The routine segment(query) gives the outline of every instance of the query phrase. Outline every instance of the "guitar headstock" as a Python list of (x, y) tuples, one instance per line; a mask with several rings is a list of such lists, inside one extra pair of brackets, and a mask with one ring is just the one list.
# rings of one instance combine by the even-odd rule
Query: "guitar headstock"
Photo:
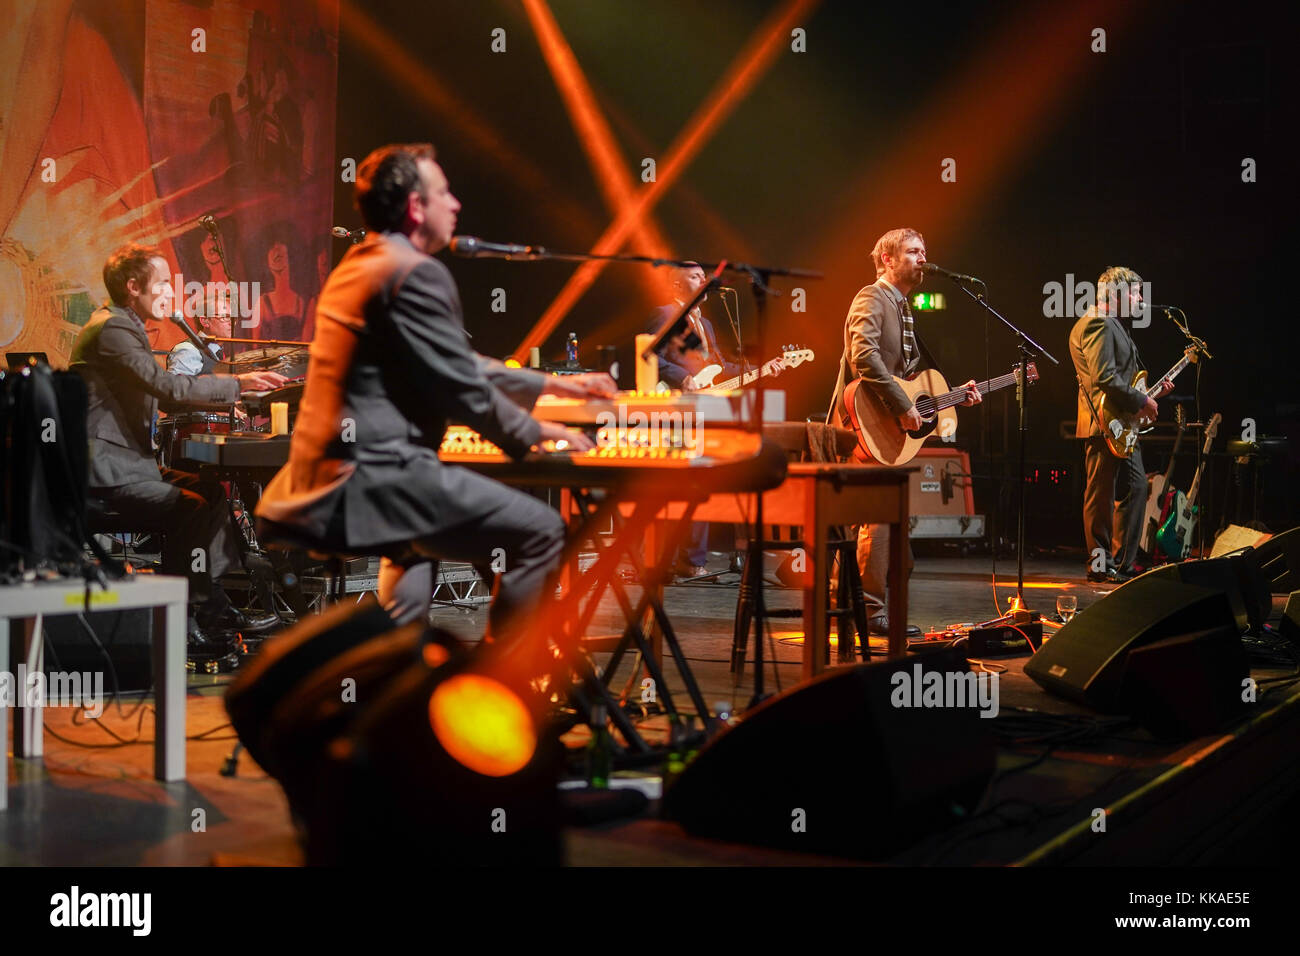
[(1205, 426), (1205, 441), (1203, 454), (1209, 454), (1211, 443), (1217, 435), (1218, 427), (1222, 420), (1222, 415), (1216, 412)]
[(1199, 361), (1200, 351), (1196, 345), (1189, 345), (1184, 350), (1184, 354), (1188, 361), (1193, 364), (1197, 363)]
[(813, 350), (796, 345), (785, 345), (783, 349), (781, 360), (784, 368), (789, 369), (794, 368), (805, 362), (812, 362), (815, 358)]
[[(1031, 383), (1036, 382), (1039, 376), (1035, 362), (1027, 362), (1026, 369), (1027, 380)], [(1019, 381), (1020, 367), (1018, 363), (1012, 367), (1012, 373)]]

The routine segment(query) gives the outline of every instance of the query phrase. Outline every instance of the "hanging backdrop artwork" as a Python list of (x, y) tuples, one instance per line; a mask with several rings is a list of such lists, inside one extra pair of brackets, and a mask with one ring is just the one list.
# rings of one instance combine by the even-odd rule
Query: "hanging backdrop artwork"
[[(310, 313), (329, 263), (337, 60), (338, 0), (0, 0), (0, 20), (9, 24), (0, 44), (0, 352), (45, 351), (55, 367), (65, 367), (74, 339), (92, 312), (107, 299), (101, 269), (110, 252), (129, 241), (159, 246), (170, 263), (178, 306), (192, 320), (229, 309), (235, 337), (298, 340), (310, 337)], [(166, 350), (183, 336), (171, 323), (149, 323), (155, 349)], [(217, 253), (217, 242), (199, 220), (211, 216), (223, 241), (227, 270)]]

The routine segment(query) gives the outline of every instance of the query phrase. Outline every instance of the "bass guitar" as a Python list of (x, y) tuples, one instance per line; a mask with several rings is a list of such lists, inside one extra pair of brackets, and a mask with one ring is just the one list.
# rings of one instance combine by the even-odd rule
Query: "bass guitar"
[[(1103, 434), (1111, 453), (1120, 458), (1130, 458), (1140, 435), (1148, 431), (1153, 423), (1140, 412), (1132, 415), (1124, 414), (1112, 414), (1108, 412), (1105, 395), (1096, 413), (1103, 426)], [(1149, 398), (1154, 397), (1184, 369), (1198, 360), (1199, 352), (1196, 346), (1188, 346), (1184, 351), (1183, 357), (1163, 376), (1148, 388), (1146, 382), (1148, 373), (1143, 369), (1135, 375), (1132, 386)]]
[[(903, 465), (915, 457), (927, 437), (936, 432), (945, 439), (956, 436), (956, 407), (966, 399), (966, 389), (950, 390), (944, 377), (935, 369), (925, 369), (910, 379), (893, 378), (914, 404), (922, 420), (921, 428), (906, 432), (885, 405), (862, 379), (855, 379), (845, 387), (844, 402), (861, 447), (874, 461), (891, 466)], [(976, 384), (980, 394), (985, 395), (1016, 383), (1019, 377), (1018, 365), (1010, 373)], [(1030, 383), (1038, 379), (1036, 365), (1030, 361), (1027, 366), (1027, 376)]]
[[(754, 369), (721, 381), (714, 381), (723, 368), (718, 364), (712, 364), (705, 367), (691, 377), (698, 389), (730, 390), (748, 385), (760, 377), (766, 377), (775, 374), (777, 361), (781, 363), (782, 370), (795, 368), (806, 362), (812, 362), (815, 357), (813, 350), (794, 345), (787, 345), (779, 358), (770, 360), (758, 369)], [(661, 382), (659, 388), (668, 388), (667, 383)]]
[(1162, 552), (1174, 561), (1186, 560), (1189, 556), (1199, 510), (1196, 501), (1205, 462), (1222, 416), (1217, 412), (1206, 425), (1204, 445), (1202, 451), (1202, 460), (1196, 471), (1190, 490), (1185, 497), (1179, 492), (1175, 492), (1170, 513), (1157, 535), (1157, 541)]

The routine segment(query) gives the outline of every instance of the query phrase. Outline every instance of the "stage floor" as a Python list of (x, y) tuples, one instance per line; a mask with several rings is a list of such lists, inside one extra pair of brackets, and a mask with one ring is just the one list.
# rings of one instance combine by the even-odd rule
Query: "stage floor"
[[(1300, 850), (1300, 806), (1300, 684), (1272, 691), (1250, 719), (1223, 733), (1180, 744), (1160, 744), (1135, 727), (1045, 753), (1043, 746), (1000, 746), (995, 783), (975, 816), (961, 826), (933, 835), (887, 861), (898, 864), (1218, 863), (1283, 861)], [(234, 742), (220, 698), (226, 678), (191, 676), (187, 708), (188, 780), (170, 785), (152, 780), (152, 701), (136, 711), (137, 698), (107, 707), (101, 726), (72, 722), (72, 709), (48, 709), (45, 760), (10, 760), (10, 809), (0, 813), (0, 865), (293, 865), (301, 861), (281, 788), (243, 755), (235, 778), (218, 772)], [(572, 865), (745, 865), (853, 862), (692, 838), (674, 824), (645, 818), (567, 832), (567, 860)], [(665, 602), (706, 701), (742, 708), (753, 693), (753, 667), (738, 684), (728, 667), (736, 589), (733, 583), (669, 587)], [(924, 627), (996, 616), (989, 558), (919, 558), (911, 583), (911, 621)], [(1051, 615), (1057, 594), (1074, 593), (1082, 610), (1111, 588), (1086, 584), (1076, 562), (1036, 558), (1026, 566), (1027, 606)], [(1087, 714), (1086, 709), (1048, 696), (1023, 675), (1024, 657), (1002, 659), (1001, 706), (1033, 708), (1049, 714)], [(799, 681), (801, 650), (798, 620), (774, 620), (775, 657), (766, 670), (768, 691), (788, 690)], [(471, 640), (481, 634), (487, 609), (436, 608), (435, 622)], [(998, 594), (1003, 604), (1015, 591), (1015, 563), (998, 562)], [(773, 588), (767, 593), (773, 607), (797, 607), (800, 592)], [(593, 629), (613, 628), (619, 618), (607, 598)], [(846, 812), (870, 812), (870, 794), (846, 795)], [(1099, 834), (1090, 825), (1095, 807), (1107, 808), (1107, 831)], [(668, 663), (668, 687), (683, 701), (679, 678)]]

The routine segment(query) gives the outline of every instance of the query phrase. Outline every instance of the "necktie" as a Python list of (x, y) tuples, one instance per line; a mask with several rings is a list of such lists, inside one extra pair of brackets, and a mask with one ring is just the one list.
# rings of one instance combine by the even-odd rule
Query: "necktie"
[(900, 304), (902, 319), (902, 333), (903, 355), (905, 364), (909, 364), (918, 350), (914, 332), (913, 318), (908, 301), (905, 297)]

